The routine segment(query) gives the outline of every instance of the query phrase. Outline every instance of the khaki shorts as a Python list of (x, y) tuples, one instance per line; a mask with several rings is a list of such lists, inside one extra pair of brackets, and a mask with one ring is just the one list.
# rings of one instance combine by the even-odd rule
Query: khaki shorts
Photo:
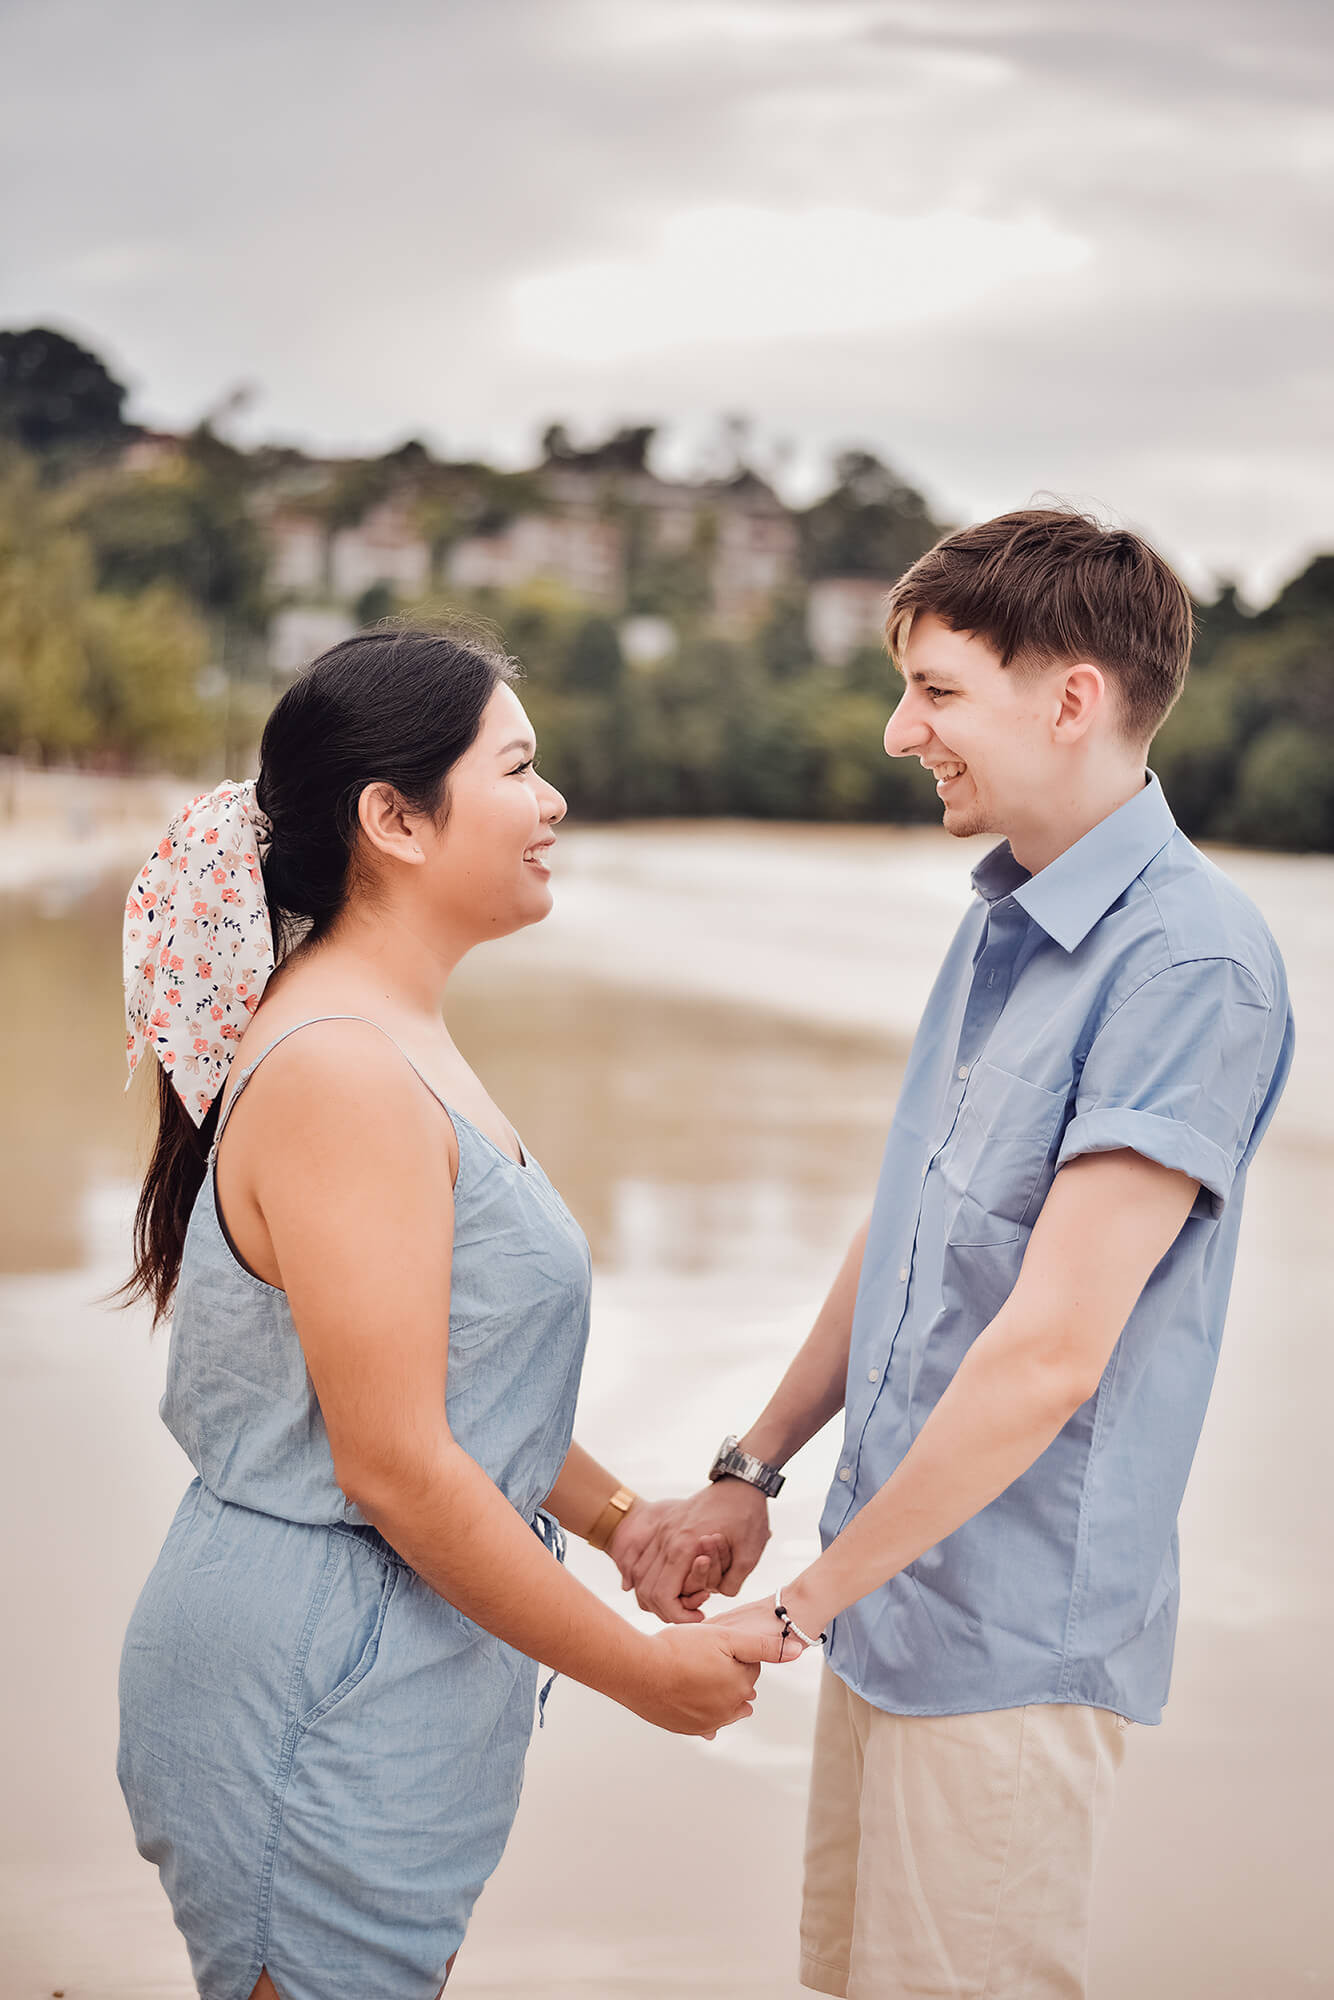
[(1079, 2000), (1085, 1994), (1090, 1889), (1129, 1725), (1110, 1711), (1075, 1705), (1035, 1705), (987, 1713), (940, 1717), (903, 1717), (875, 1709), (826, 1668), (821, 1689), (813, 1762), (801, 1937), (801, 1982), (819, 1992), (859, 2000)]

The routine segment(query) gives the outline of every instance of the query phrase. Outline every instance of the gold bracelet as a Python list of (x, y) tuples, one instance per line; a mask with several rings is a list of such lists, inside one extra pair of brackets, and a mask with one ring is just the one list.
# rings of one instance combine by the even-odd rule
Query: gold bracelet
[(611, 1539), (620, 1523), (640, 1497), (628, 1488), (620, 1487), (609, 1498), (585, 1537), (592, 1548), (605, 1552)]

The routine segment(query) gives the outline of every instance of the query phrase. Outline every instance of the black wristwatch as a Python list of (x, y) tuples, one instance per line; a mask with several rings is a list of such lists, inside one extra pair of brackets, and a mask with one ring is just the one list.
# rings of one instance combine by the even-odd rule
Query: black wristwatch
[(721, 1444), (708, 1474), (709, 1480), (715, 1482), (724, 1477), (736, 1478), (757, 1488), (768, 1498), (776, 1497), (785, 1482), (785, 1475), (776, 1467), (741, 1449), (736, 1435), (727, 1435)]

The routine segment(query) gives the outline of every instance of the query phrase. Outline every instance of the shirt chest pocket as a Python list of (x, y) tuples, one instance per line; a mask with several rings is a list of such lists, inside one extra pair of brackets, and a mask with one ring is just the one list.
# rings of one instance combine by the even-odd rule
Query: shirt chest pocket
[(981, 1061), (972, 1067), (953, 1131), (938, 1161), (944, 1187), (946, 1240), (958, 1248), (1012, 1243), (1029, 1222), (1047, 1191), (1067, 1104), (1066, 1092), (1054, 1092)]

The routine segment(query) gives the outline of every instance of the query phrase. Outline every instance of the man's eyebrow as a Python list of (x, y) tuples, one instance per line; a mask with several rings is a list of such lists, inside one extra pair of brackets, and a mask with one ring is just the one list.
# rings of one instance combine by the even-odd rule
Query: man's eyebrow
[(918, 685), (928, 685), (944, 690), (957, 691), (958, 684), (952, 682), (949, 676), (937, 673), (933, 674), (921, 669), (916, 669), (903, 677)]
[(511, 741), (496, 753), (498, 757), (505, 757), (517, 750), (524, 750), (531, 754), (535, 752), (536, 746), (535, 739), (531, 737), (525, 737)]

